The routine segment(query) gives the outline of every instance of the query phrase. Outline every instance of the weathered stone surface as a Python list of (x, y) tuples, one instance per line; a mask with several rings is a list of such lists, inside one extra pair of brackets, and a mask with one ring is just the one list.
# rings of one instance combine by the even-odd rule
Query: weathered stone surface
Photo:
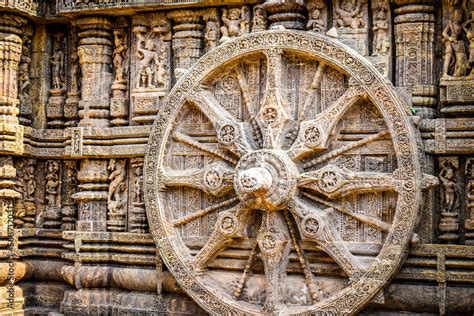
[(405, 0), (243, 0), (221, 1), (117, 0), (0, 0), (0, 314), (54, 315), (315, 315), (473, 314), (474, 254), (474, 2), (469, 0), (429, 1)]

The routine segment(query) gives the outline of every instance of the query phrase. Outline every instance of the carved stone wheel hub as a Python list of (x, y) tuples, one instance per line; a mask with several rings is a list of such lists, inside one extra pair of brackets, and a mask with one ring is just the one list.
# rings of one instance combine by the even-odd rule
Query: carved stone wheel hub
[(251, 208), (269, 211), (278, 210), (286, 207), (286, 203), (293, 197), (296, 186), (298, 175), (298, 171), (296, 166), (284, 151), (280, 150), (257, 150), (247, 154), (240, 159), (237, 165), (234, 180), (234, 189), (241, 202)]
[(244, 36), (228, 42), (207, 54), (176, 84), (160, 110), (150, 137), (145, 167), (146, 205), (151, 229), (164, 262), (184, 290), (209, 313), (219, 315), (243, 314), (248, 315), (271, 314), (350, 314), (359, 311), (386, 285), (400, 266), (413, 233), (421, 197), (422, 176), (419, 169), (417, 142), (408, 107), (397, 95), (390, 83), (369, 62), (347, 47), (322, 35), (291, 31), (269, 31)]

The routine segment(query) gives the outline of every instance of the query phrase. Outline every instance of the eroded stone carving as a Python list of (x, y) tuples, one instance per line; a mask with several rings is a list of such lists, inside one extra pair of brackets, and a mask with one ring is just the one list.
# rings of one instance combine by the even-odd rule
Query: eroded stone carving
[(325, 33), (327, 28), (327, 8), (325, 2), (322, 0), (316, 0), (318, 1), (313, 1), (308, 4), (309, 16), (308, 21), (306, 25), (307, 30), (312, 31), (319, 33)]
[(111, 159), (109, 162), (107, 169), (109, 170), (110, 174), (108, 178), (110, 182), (109, 187), (107, 201), (108, 216), (107, 225), (107, 229), (111, 231), (126, 231), (127, 198), (125, 193), (126, 191), (126, 160), (122, 159), (121, 160)]
[(63, 33), (55, 33), (53, 36), (53, 40), (52, 51), (50, 60), (51, 78), (51, 83), (50, 96), (48, 102), (47, 109), (48, 125), (52, 128), (61, 128), (64, 124), (64, 107), (66, 87), (65, 86), (66, 83), (65, 76), (66, 71), (65, 66), (65, 38)]
[(252, 32), (257, 32), (266, 30), (267, 26), (267, 16), (265, 8), (261, 5), (255, 5), (253, 9), (253, 17)]
[[(217, 48), (195, 66), (175, 88), (158, 116), (151, 140), (145, 177), (148, 212), (154, 233), (159, 235), (159, 248), (165, 263), (184, 289), (210, 311), (223, 314), (232, 313), (257, 314), (282, 312), (289, 313), (332, 312), (338, 314), (355, 312), (354, 304), (370, 297), (388, 277), (387, 272), (407, 241), (412, 221), (416, 218), (416, 200), (420, 198), (415, 166), (418, 155), (411, 126), (404, 123), (406, 110), (399, 100), (389, 97), (391, 88), (377, 71), (360, 63), (357, 57), (324, 37), (302, 33), (274, 32), (240, 37)], [(291, 81), (282, 81), (295, 64), (305, 66), (307, 80), (298, 82), (316, 90), (327, 73), (337, 72), (333, 65), (340, 60), (356, 84), (342, 79), (341, 94), (322, 109), (311, 97), (303, 104), (296, 104), (292, 93), (282, 93), (296, 88)], [(346, 294), (337, 296), (313, 274), (307, 254), (310, 250), (296, 232), (314, 242), (340, 265), (350, 282), (340, 287)], [(335, 224), (347, 217), (363, 225), (366, 238), (395, 248), (383, 248), (375, 261), (364, 262), (353, 255), (347, 247), (344, 232)], [(243, 271), (232, 273), (220, 280), (234, 279), (238, 282), (230, 287), (226, 281), (210, 282), (221, 253), (236, 243), (250, 249), (250, 255)], [(385, 158), (371, 157), (370, 148), (360, 158), (367, 162), (354, 172), (329, 163), (354, 148), (369, 148), (376, 142), (384, 145)], [(256, 93), (245, 86), (251, 75), (243, 75), (248, 67), (242, 56), (260, 61), (266, 72), (254, 85), (264, 87), (258, 102), (252, 101), (251, 94)], [(383, 203), (378, 194), (398, 194), (395, 208), (405, 211), (391, 213), (390, 218), (406, 214), (393, 222), (377, 212), (377, 203)], [(331, 133), (338, 125), (346, 132), (370, 129), (369, 135), (340, 145), (338, 150), (331, 149), (336, 136)], [(244, 97), (228, 105), (220, 95), (225, 92), (234, 72), (240, 76), (233, 89), (242, 89)], [(286, 274), (291, 246), (296, 249), (300, 276), (297, 280)], [(249, 273), (252, 268), (253, 248), (259, 252), (265, 271)], [(255, 285), (257, 274), (265, 288), (258, 295), (243, 291), (245, 287)], [(369, 102), (371, 109), (362, 115), (359, 110), (350, 111), (359, 102)], [(396, 169), (386, 169), (384, 161), (399, 157)], [(197, 254), (189, 254), (187, 246), (200, 240)], [(393, 126), (392, 147), (386, 142), (389, 134), (386, 126)], [(292, 298), (280, 285), (292, 283)], [(291, 52), (305, 49), (298, 59)], [(356, 197), (354, 205), (344, 202), (350, 197)], [(226, 69), (216, 74), (203, 69)], [(203, 140), (199, 135), (217, 135)], [(373, 282), (363, 278), (368, 274)], [(259, 129), (258, 134), (249, 129)], [(255, 118), (256, 124), (248, 123)]]
[(31, 85), (30, 76), (31, 52), (31, 39), (33, 32), (30, 26), (26, 26), (24, 30), (24, 34), (22, 40), (22, 52), (18, 69), (18, 94), (20, 101), (20, 123), (23, 125), (30, 126), (31, 124), (32, 104), (30, 94), (30, 89)]
[(60, 162), (56, 160), (47, 160), (45, 166), (46, 171), (45, 182), (45, 204), (44, 221), (43, 226), (47, 228), (54, 228), (56, 229), (61, 228), (62, 221), (61, 210), (61, 175)]
[(458, 234), (459, 226), (458, 212), (459, 202), (459, 190), (456, 181), (456, 171), (459, 167), (458, 159), (450, 157), (452, 158), (440, 158), (440, 172), (439, 176), (443, 189), (443, 205), (439, 227), (442, 234), (438, 237), (445, 242), (454, 242), (459, 238)]
[(114, 37), (114, 49), (112, 54), (115, 76), (111, 89), (112, 89), (112, 95), (110, 109), (112, 118), (111, 123), (112, 126), (122, 126), (128, 124), (128, 108), (129, 106), (127, 93), (128, 89), (129, 56), (128, 54), (129, 50), (129, 36), (128, 31), (129, 23), (125, 18), (121, 17), (115, 22)]
[(231, 9), (223, 8), (222, 19), (224, 25), (221, 28), (221, 32), (222, 36), (220, 40), (220, 44), (241, 35), (249, 33), (250, 29), (250, 12), (248, 6), (244, 6), (241, 8), (229, 8)]

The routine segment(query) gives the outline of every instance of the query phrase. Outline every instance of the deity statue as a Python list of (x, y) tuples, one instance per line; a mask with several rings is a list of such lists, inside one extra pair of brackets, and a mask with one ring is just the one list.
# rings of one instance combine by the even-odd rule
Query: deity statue
[(142, 166), (137, 166), (133, 169), (135, 169), (135, 173), (134, 194), (134, 202), (137, 203), (142, 203), (143, 201), (143, 170)]
[(113, 57), (113, 63), (115, 70), (115, 82), (124, 82), (125, 65), (124, 64), (126, 57), (128, 47), (126, 41), (126, 35), (124, 29), (114, 29), (114, 45), (115, 45), (112, 57)]
[(363, 28), (365, 25), (363, 18), (361, 15), (361, 0), (356, 0), (357, 4), (351, 1), (344, 0), (341, 6), (341, 0), (336, 0), (335, 3), (336, 21), (335, 19), (336, 28), (347, 28), (356, 29)]
[(377, 11), (374, 16), (373, 28), (374, 34), (374, 55), (385, 55), (388, 51), (390, 45), (388, 35), (389, 29), (387, 12), (385, 7), (381, 5), (377, 9)]
[(262, 5), (255, 5), (253, 11), (253, 19), (252, 32), (255, 32), (262, 31), (266, 30), (267, 24), (267, 16), (266, 11), (263, 7)]
[(448, 77), (450, 68), (454, 66), (453, 77), (459, 77), (464, 76), (467, 70), (468, 63), (467, 58), (465, 44), (461, 38), (462, 32), (462, 9), (455, 9), (452, 13), (447, 25), (442, 33), (445, 48), (443, 70), (443, 77)]
[(63, 89), (64, 85), (64, 54), (62, 42), (63, 40), (63, 34), (58, 34), (54, 37), (53, 44), (53, 52), (50, 60), (52, 77), (52, 85), (53, 89)]

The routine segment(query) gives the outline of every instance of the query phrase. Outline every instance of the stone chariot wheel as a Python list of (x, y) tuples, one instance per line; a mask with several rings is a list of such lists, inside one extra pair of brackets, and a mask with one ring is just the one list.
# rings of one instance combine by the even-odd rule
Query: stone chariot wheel
[(408, 109), (388, 81), (368, 62), (349, 48), (327, 37), (309, 33), (283, 30), (251, 34), (228, 42), (204, 56), (176, 85), (161, 108), (150, 137), (145, 170), (147, 212), (153, 235), (165, 264), (185, 291), (209, 313), (218, 315), (303, 314), (353, 314), (373, 299), (383, 299), (380, 291), (394, 275), (401, 264), (414, 230), (421, 198), (422, 175), (419, 168), (416, 135)]

